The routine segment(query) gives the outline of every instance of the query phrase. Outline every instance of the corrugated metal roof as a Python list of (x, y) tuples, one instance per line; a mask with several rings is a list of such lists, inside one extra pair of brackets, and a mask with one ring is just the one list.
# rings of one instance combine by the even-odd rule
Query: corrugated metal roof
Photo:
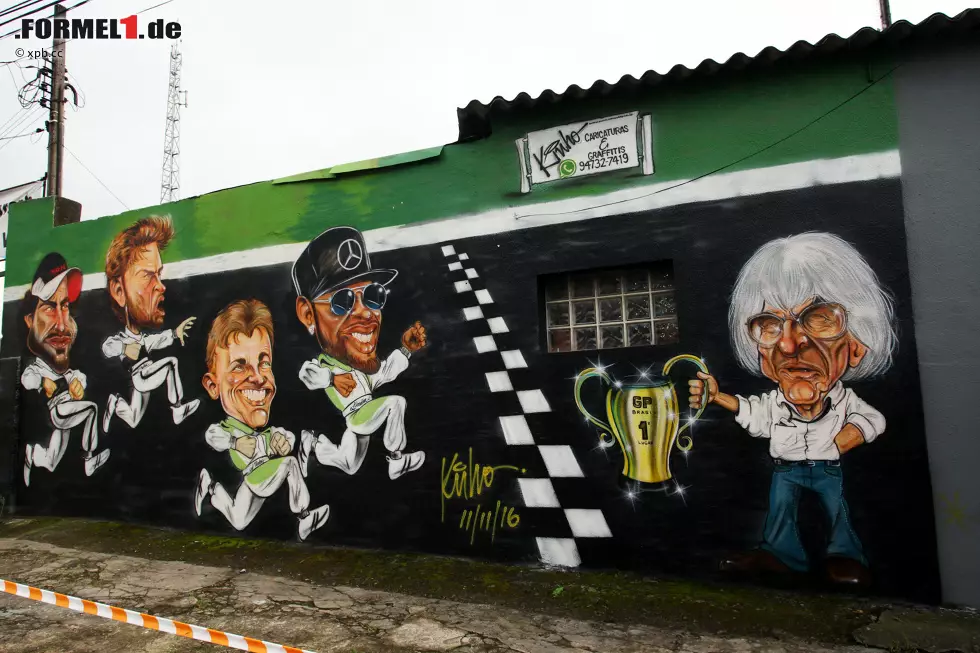
[(969, 9), (951, 18), (939, 12), (914, 25), (902, 19), (883, 31), (868, 27), (862, 28), (847, 38), (830, 33), (815, 44), (800, 40), (784, 51), (771, 46), (765, 48), (753, 57), (738, 52), (722, 64), (708, 58), (693, 69), (677, 64), (664, 74), (649, 70), (638, 78), (627, 74), (614, 84), (599, 80), (586, 89), (572, 84), (562, 93), (547, 89), (534, 99), (525, 91), (510, 100), (497, 96), (487, 104), (474, 100), (457, 111), (461, 142), (484, 137), (490, 134), (490, 115), (494, 113), (558, 103), (568, 99), (579, 100), (607, 97), (615, 92), (636, 90), (670, 81), (681, 81), (696, 77), (768, 67), (780, 62), (810, 59), (877, 48), (907, 47), (922, 42), (980, 35), (980, 9)]

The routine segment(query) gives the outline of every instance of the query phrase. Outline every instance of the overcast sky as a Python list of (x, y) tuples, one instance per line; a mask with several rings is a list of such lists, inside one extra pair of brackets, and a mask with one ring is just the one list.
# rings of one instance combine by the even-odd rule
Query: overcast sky
[[(669, 3), (653, 0), (497, 0), (481, 3), (440, 0), (279, 0), (177, 0), (139, 16), (141, 31), (148, 20), (162, 18), (182, 24), (183, 86), (190, 104), (181, 114), (181, 197), (185, 197), (361, 159), (453, 142), (457, 137), (455, 109), (474, 99), (511, 98), (523, 90), (535, 96), (547, 88), (560, 92), (573, 83), (586, 87), (599, 78), (610, 82), (651, 69), (664, 73), (675, 64), (694, 66), (707, 57), (722, 61), (739, 51), (753, 56), (769, 44), (784, 49), (799, 39), (815, 42), (830, 32), (846, 36), (864, 26), (880, 27), (877, 0), (689, 0)], [(84, 95), (84, 108), (67, 111), (66, 146), (131, 209), (159, 202), (170, 41), (71, 41), (67, 53), (68, 78)], [(0, 142), (0, 189), (42, 177), (46, 166), (46, 134)], [(125, 209), (71, 154), (66, 154), (64, 195), (82, 203), (84, 220), (117, 213)], [(0, 125), (22, 113), (16, 90), (35, 74), (26, 58), (0, 70)], [(937, 11), (953, 16), (970, 5), (962, 0), (892, 0), (893, 20), (920, 21)], [(73, 17), (122, 18), (163, 0), (94, 0), (72, 12)], [(49, 42), (0, 39), (0, 62), (15, 59), (15, 48), (47, 46)], [(38, 110), (36, 116), (3, 136), (42, 126), (46, 112)]]

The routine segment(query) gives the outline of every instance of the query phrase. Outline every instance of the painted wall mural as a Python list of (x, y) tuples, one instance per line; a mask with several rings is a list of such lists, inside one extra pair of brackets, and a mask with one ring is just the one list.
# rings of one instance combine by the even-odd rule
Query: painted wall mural
[[(480, 235), (436, 234), (428, 240), (325, 223), (314, 237), (289, 245), (260, 246), (231, 256), (190, 258), (175, 246), (188, 236), (179, 218), (144, 215), (99, 245), (107, 251), (105, 275), (82, 276), (59, 260), (39, 267), (23, 349), (21, 431), (25, 478), (17, 496), (20, 511), (148, 522), (186, 529), (563, 565), (606, 567), (691, 575), (787, 576), (801, 584), (835, 582), (925, 601), (938, 596), (932, 505), (912, 330), (897, 328), (911, 319), (899, 180), (885, 179), (768, 193), (588, 219), (558, 217), (533, 228), (497, 231), (491, 218)], [(57, 467), (71, 432), (81, 433), (84, 465)], [(568, 277), (561, 299), (551, 300), (546, 283), (556, 275)]]
[(51, 430), (47, 443), (27, 443), (23, 471), (24, 486), (30, 486), (32, 470), (35, 466), (54, 472), (67, 451), (72, 430), (80, 426), (85, 476), (92, 476), (110, 457), (110, 449), (99, 451), (98, 408), (94, 402), (84, 399), (88, 377), (79, 370), (71, 368), (70, 354), (79, 330), (71, 311), (71, 305), (77, 300), (82, 288), (82, 272), (76, 268), (70, 267), (59, 253), (49, 253), (41, 261), (34, 276), (34, 280), (22, 303), (23, 318), (27, 328), (27, 349), (34, 357), (28, 360), (21, 377), (21, 384), (25, 390), (37, 393), (45, 399)]
[(830, 523), (825, 562), (827, 574), (836, 583), (867, 584), (867, 561), (845, 500), (841, 458), (846, 453), (879, 437), (885, 430), (886, 418), (842, 382), (880, 375), (889, 369), (897, 341), (891, 297), (879, 282), (876, 274), (854, 247), (831, 233), (810, 232), (769, 242), (756, 251), (742, 269), (734, 286), (729, 314), (732, 346), (739, 365), (776, 383), (778, 389), (746, 397), (722, 392), (716, 379), (705, 370), (691, 383), (690, 404), (697, 409), (712, 403), (734, 413), (736, 422), (753, 438), (768, 439), (773, 468), (768, 513), (760, 547), (722, 560), (722, 568), (740, 571), (768, 570), (782, 573), (808, 570), (809, 560), (799, 536), (797, 521), (801, 493), (806, 490), (817, 495)]
[(313, 437), (305, 431), (299, 450), (292, 456), (297, 439), (292, 432), (278, 427), (268, 427), (272, 402), (277, 391), (273, 367), (274, 326), (271, 313), (266, 305), (255, 299), (236, 301), (224, 308), (214, 320), (208, 337), (206, 357), (208, 372), (201, 380), (210, 398), (219, 400), (227, 418), (208, 427), (205, 437), (211, 448), (218, 452), (227, 452), (234, 467), (241, 472), (241, 482), (233, 497), (220, 483), (214, 481), (206, 468), (201, 470), (195, 497), (195, 513), (200, 517), (204, 499), (208, 497), (212, 506), (224, 515), (236, 530), (245, 530), (267, 499), (285, 485), (288, 491), (289, 509), (298, 518), (298, 537), (301, 542), (329, 519), (329, 506), (325, 504), (310, 511), (310, 496), (305, 480)]
[(292, 279), (296, 294), (296, 316), (319, 346), (320, 354), (316, 359), (306, 361), (299, 370), (299, 378), (309, 390), (322, 390), (347, 423), (339, 445), (323, 434), (317, 435), (314, 450), (318, 462), (352, 475), (361, 467), (373, 435), (384, 425), (383, 442), (387, 452), (389, 478), (393, 480), (422, 467), (426, 453), (419, 451), (404, 453), (407, 443), (404, 420), (407, 403), (402, 396), (373, 397), (377, 388), (392, 381), (407, 369), (412, 355), (426, 345), (425, 328), (417, 321), (401, 336), (401, 346), (380, 362), (377, 351), (383, 309), (389, 292), (388, 286), (397, 275), (397, 270), (372, 269), (362, 234), (351, 227), (337, 227), (326, 231), (311, 242), (292, 267)]
[(183, 347), (187, 333), (197, 318), (189, 317), (172, 330), (152, 332), (163, 325), (165, 314), (164, 303), (166, 287), (162, 279), (163, 271), (162, 252), (174, 237), (174, 230), (170, 220), (155, 215), (142, 219), (120, 233), (112, 242), (106, 255), (105, 275), (111, 310), (125, 327), (122, 331), (106, 338), (101, 347), (105, 358), (118, 360), (131, 376), (132, 395), (128, 401), (120, 394), (110, 394), (104, 416), (103, 429), (108, 432), (112, 416), (117, 416), (131, 428), (137, 427), (145, 414), (151, 392), (165, 385), (175, 424), (179, 424), (199, 407), (200, 399), (184, 402), (177, 357), (170, 356), (154, 360), (149, 356), (151, 352), (169, 347), (177, 340)]

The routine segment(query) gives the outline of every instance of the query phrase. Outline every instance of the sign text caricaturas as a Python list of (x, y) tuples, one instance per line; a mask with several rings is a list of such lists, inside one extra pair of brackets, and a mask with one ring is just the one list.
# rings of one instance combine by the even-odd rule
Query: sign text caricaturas
[(650, 114), (630, 113), (593, 120), (585, 120), (530, 133), (516, 141), (521, 168), (521, 191), (525, 193), (534, 185), (571, 177), (588, 175), (641, 166), (642, 174), (647, 175), (654, 173), (652, 153), (652, 131)]

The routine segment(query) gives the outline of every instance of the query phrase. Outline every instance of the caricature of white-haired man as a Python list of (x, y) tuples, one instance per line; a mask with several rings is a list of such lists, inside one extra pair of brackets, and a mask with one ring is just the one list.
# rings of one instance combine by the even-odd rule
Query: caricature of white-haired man
[(735, 285), (728, 315), (732, 344), (740, 365), (775, 382), (779, 387), (765, 394), (746, 397), (720, 392), (715, 378), (699, 372), (699, 380), (689, 382), (691, 407), (699, 407), (708, 386), (708, 401), (735, 413), (735, 419), (752, 437), (767, 438), (774, 467), (763, 539), (758, 548), (722, 561), (723, 570), (777, 572), (806, 571), (810, 566), (797, 529), (797, 509), (803, 489), (816, 493), (832, 524), (826, 554), (826, 571), (835, 583), (863, 584), (871, 580), (860, 540), (851, 526), (849, 510), (843, 495), (841, 455), (860, 445), (874, 441), (885, 430), (885, 417), (842, 383), (878, 375), (890, 368), (896, 341), (892, 300), (868, 264), (852, 245), (829, 233), (810, 232), (771, 241), (758, 249), (741, 270)]

